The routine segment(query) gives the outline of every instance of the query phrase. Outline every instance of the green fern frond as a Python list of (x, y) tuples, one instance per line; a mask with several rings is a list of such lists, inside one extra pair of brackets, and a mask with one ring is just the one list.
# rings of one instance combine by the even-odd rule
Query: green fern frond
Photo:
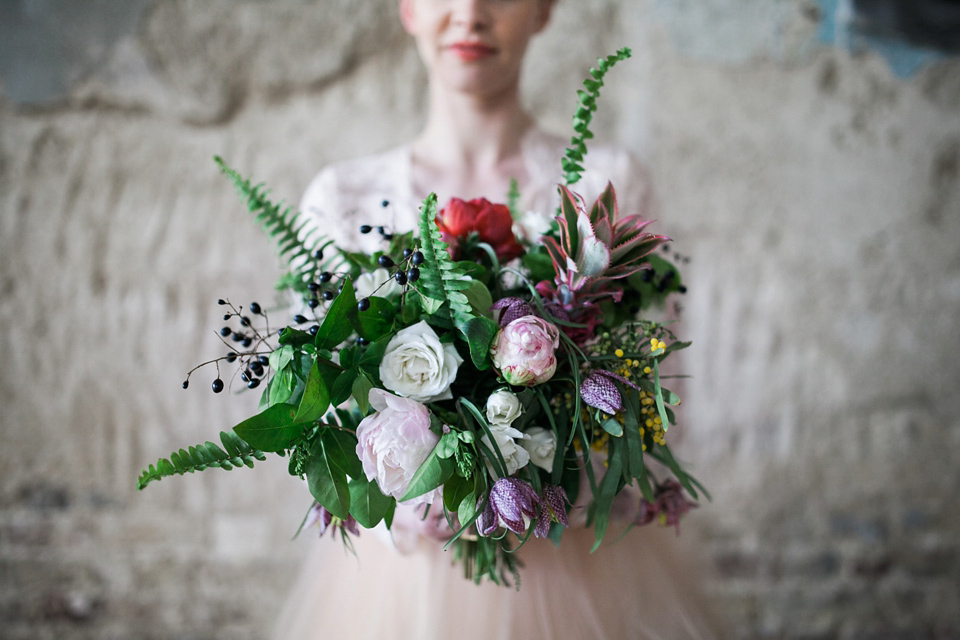
[[(292, 289), (302, 293), (306, 291), (306, 285), (315, 279), (316, 274), (324, 266), (314, 259), (314, 252), (325, 249), (334, 242), (321, 235), (316, 228), (308, 228), (308, 220), (291, 207), (273, 203), (268, 197), (268, 192), (263, 184), (254, 185), (226, 164), (221, 157), (215, 155), (214, 159), (221, 171), (232, 183), (244, 201), (248, 211), (254, 215), (261, 228), (274, 240), (278, 255), (286, 260), (289, 273), (281, 277), (277, 284), (277, 289)], [(332, 261), (328, 257), (327, 264)]]
[(165, 477), (198, 471), (213, 467), (229, 470), (235, 467), (246, 466), (252, 468), (255, 460), (265, 460), (265, 453), (255, 449), (231, 431), (221, 432), (220, 437), (223, 448), (214, 443), (210, 442), (180, 450), (171, 454), (169, 459), (161, 458), (156, 465), (150, 465), (139, 477), (137, 483), (138, 490), (142, 490), (152, 481), (161, 479)]
[(421, 266), (420, 286), (421, 292), (426, 298), (424, 308), (428, 308), (431, 300), (435, 306), (432, 315), (442, 323), (449, 322), (459, 330), (468, 344), (473, 363), (479, 369), (487, 369), (489, 346), (497, 330), (497, 324), (490, 319), (475, 313), (463, 291), (471, 286), (472, 282), (451, 258), (436, 223), (437, 198), (435, 194), (429, 194), (421, 207), (419, 224), (421, 247), (425, 260)]
[(586, 140), (594, 137), (589, 128), (592, 117), (597, 108), (596, 102), (599, 97), (599, 91), (603, 84), (603, 79), (608, 70), (614, 66), (617, 62), (629, 58), (632, 54), (630, 49), (625, 47), (619, 50), (614, 54), (598, 59), (597, 68), (591, 68), (589, 72), (591, 77), (584, 80), (583, 84), (586, 90), (578, 90), (579, 105), (573, 119), (573, 127), (575, 134), (571, 139), (571, 146), (565, 150), (564, 156), (561, 160), (561, 165), (564, 176), (565, 184), (569, 186), (579, 181), (584, 170), (582, 163), (587, 153)]

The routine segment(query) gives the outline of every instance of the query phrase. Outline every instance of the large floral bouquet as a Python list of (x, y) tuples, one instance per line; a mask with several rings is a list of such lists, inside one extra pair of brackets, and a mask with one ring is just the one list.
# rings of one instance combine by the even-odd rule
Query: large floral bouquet
[[(371, 255), (347, 251), (307, 229), (298, 214), (269, 202), (265, 193), (218, 160), (291, 266), (279, 285), (302, 294), (307, 308), (282, 329), (270, 329), (266, 311), (253, 302), (244, 309), (221, 299), (228, 324), (219, 333), (231, 350), (217, 360), (213, 392), (223, 391), (220, 362), (237, 365), (237, 374), (250, 390), (264, 385), (259, 412), (221, 435), (222, 446), (209, 442), (176, 452), (142, 472), (139, 487), (166, 476), (214, 467), (231, 469), (275, 453), (289, 458), (289, 473), (305, 478), (314, 501), (307, 523), (340, 534), (345, 543), (363, 527), (392, 526), (398, 505), (440, 525), (438, 535), (464, 564), (466, 576), (504, 582), (519, 569), (514, 550), (533, 536), (559, 541), (572, 518), (594, 528), (598, 546), (607, 531), (615, 499), (636, 491), (635, 515), (626, 526), (654, 521), (675, 525), (702, 488), (676, 461), (664, 439), (679, 397), (661, 385), (661, 362), (688, 343), (679, 342), (665, 324), (639, 318), (637, 314), (683, 288), (676, 267), (652, 252), (668, 238), (646, 232), (648, 220), (619, 214), (613, 185), (589, 206), (569, 187), (579, 179), (593, 111), (605, 71), (630, 51), (622, 50), (591, 69), (574, 122), (575, 136), (562, 162), (567, 186), (560, 186), (560, 205), (553, 227), (533, 245), (515, 237), (512, 206), (454, 199), (439, 211), (436, 196), (428, 196), (420, 209), (418, 234), (365, 225), (360, 232), (380, 232), (384, 248)], [(650, 459), (674, 476), (654, 478)]]

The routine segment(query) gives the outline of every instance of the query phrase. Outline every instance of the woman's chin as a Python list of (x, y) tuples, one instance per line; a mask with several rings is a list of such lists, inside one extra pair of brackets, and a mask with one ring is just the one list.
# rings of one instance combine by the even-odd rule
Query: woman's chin
[(487, 65), (472, 63), (462, 63), (458, 65), (449, 65), (438, 74), (437, 78), (444, 87), (457, 93), (473, 95), (479, 97), (488, 97), (501, 94), (508, 88), (518, 86), (516, 81), (510, 82), (511, 75), (502, 69), (493, 65)]

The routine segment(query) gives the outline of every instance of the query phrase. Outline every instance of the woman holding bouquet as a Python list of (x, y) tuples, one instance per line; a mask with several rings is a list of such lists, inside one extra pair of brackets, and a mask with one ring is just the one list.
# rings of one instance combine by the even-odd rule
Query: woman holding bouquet
[[(713, 638), (697, 585), (672, 530), (657, 526), (637, 527), (618, 540), (618, 535), (635, 515), (639, 499), (628, 499), (601, 548), (591, 555), (594, 533), (582, 526), (584, 508), (571, 509), (571, 525), (558, 548), (547, 540), (531, 538), (519, 551), (522, 583), (519, 590), (469, 581), (441, 543), (452, 534), (437, 507), (425, 521), (413, 508), (399, 506), (390, 532), (372, 531), (353, 538), (358, 557), (345, 554), (338, 543), (319, 542), (278, 624), (276, 640), (305, 640), (324, 637), (424, 639), (595, 638)], [(436, 192), (442, 207), (450, 198), (504, 200), (514, 178), (519, 185), (519, 210), (531, 212), (517, 225), (519, 235), (534, 243), (547, 228), (558, 203), (557, 186), (565, 141), (540, 131), (519, 102), (519, 79), (527, 43), (548, 24), (554, 0), (398, 0), (401, 22), (414, 39), (429, 74), (429, 115), (423, 132), (411, 143), (375, 156), (338, 163), (324, 169), (307, 188), (301, 207), (338, 246), (371, 252), (381, 247), (382, 237), (361, 224), (404, 231), (416, 228), (417, 209), (428, 192)], [(585, 175), (575, 189), (590, 203), (610, 180), (615, 183), (622, 213), (650, 213), (650, 192), (646, 173), (624, 153), (595, 144), (585, 160)], [(486, 216), (489, 203), (473, 202), (457, 216)], [(486, 231), (503, 239), (504, 229), (491, 228)]]

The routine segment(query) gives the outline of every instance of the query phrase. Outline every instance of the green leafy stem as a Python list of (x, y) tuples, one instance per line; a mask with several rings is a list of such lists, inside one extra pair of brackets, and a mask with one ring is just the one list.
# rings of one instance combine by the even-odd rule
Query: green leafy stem
[(605, 73), (619, 61), (629, 58), (632, 54), (629, 48), (624, 47), (613, 54), (598, 59), (597, 67), (589, 69), (590, 77), (584, 80), (583, 84), (586, 90), (578, 90), (579, 105), (573, 119), (573, 127), (575, 134), (571, 139), (571, 146), (566, 149), (561, 164), (566, 185), (570, 186), (579, 181), (584, 170), (582, 163), (587, 153), (586, 140), (594, 137), (589, 127), (593, 114), (597, 108), (597, 102)]
[(210, 468), (219, 468), (227, 470), (242, 466), (254, 467), (254, 459), (264, 461), (266, 456), (262, 451), (255, 449), (234, 433), (230, 432), (221, 432), (220, 437), (223, 448), (212, 442), (208, 442), (172, 453), (168, 459), (164, 458), (159, 459), (156, 466), (152, 465), (142, 472), (137, 482), (137, 490), (142, 490), (152, 481), (175, 475), (180, 475)]

